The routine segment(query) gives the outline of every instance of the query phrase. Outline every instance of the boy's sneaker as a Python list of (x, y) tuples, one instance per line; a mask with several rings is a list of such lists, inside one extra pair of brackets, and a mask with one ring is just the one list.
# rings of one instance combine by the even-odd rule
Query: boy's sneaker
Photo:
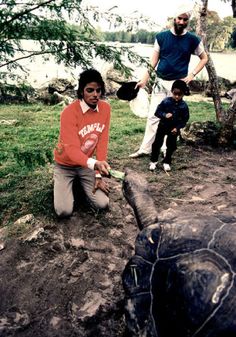
[(152, 171), (154, 171), (156, 169), (157, 163), (158, 162), (150, 162), (149, 166), (149, 170)]
[(165, 163), (163, 163), (164, 172), (165, 170), (166, 172), (171, 171), (171, 168), (169, 164)]

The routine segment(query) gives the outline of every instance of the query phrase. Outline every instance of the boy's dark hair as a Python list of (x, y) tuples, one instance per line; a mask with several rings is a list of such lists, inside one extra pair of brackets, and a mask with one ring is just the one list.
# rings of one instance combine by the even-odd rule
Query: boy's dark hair
[(171, 91), (172, 93), (174, 89), (178, 89), (185, 95), (189, 95), (189, 89), (186, 83), (187, 82), (185, 82), (182, 80), (175, 80), (173, 84), (172, 85)]
[(104, 96), (105, 92), (105, 84), (100, 73), (97, 70), (93, 69), (88, 69), (84, 71), (80, 74), (80, 76), (78, 86), (77, 97), (80, 99), (84, 98), (83, 97), (83, 91), (85, 87), (88, 83), (95, 82), (96, 82), (101, 85), (101, 95)]

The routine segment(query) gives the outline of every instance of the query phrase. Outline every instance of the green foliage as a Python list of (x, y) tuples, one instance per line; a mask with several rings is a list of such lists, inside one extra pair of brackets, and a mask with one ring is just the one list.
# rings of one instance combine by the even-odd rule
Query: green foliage
[(20, 82), (16, 84), (12, 84), (2, 83), (0, 81), (0, 103), (8, 101), (8, 98), (13, 97), (17, 98), (19, 102), (28, 102), (28, 96), (33, 94), (35, 91), (35, 89), (30, 85), (24, 82)]
[[(57, 106), (31, 105), (0, 105), (0, 120), (17, 120), (16, 125), (8, 125), (0, 124), (0, 136), (1, 140), (0, 149), (0, 220), (2, 225), (10, 224), (21, 216), (32, 212), (36, 216), (45, 216), (50, 218), (54, 218), (53, 203), (53, 149), (57, 142), (59, 130), (59, 124), (61, 108)], [(142, 140), (146, 123), (146, 119), (137, 117), (131, 112), (127, 102), (111, 99), (110, 102), (112, 106), (112, 115), (109, 146), (109, 156), (108, 161), (112, 166), (119, 160), (128, 160), (128, 154), (136, 149)], [(215, 121), (214, 104), (202, 102), (197, 103), (189, 102), (191, 121), (201, 121), (208, 120)]]
[[(207, 21), (206, 38), (209, 51), (221, 51), (231, 47), (233, 47), (231, 43), (231, 37), (232, 33), (235, 28), (236, 24), (236, 19), (230, 17), (226, 17), (222, 19), (219, 16), (217, 12), (213, 11), (207, 11)], [(190, 20), (189, 25), (189, 31), (196, 32), (197, 23), (197, 19), (195, 17)], [(170, 26), (174, 18), (170, 18), (168, 25)]]
[(210, 51), (220, 51), (224, 50), (228, 47), (230, 46), (230, 40), (233, 30), (234, 25), (235, 27), (236, 21), (236, 20), (231, 17), (225, 17), (222, 21), (216, 12), (210, 12), (208, 13), (207, 28), (207, 37), (208, 47)]
[[(36, 0), (32, 0), (25, 2), (19, 2), (15, 0), (4, 0), (0, 7), (0, 79), (4, 77), (14, 75), (13, 70), (18, 68), (25, 71), (20, 62), (23, 58), (34, 58), (42, 54), (46, 59), (50, 55), (54, 56), (57, 63), (63, 63), (67, 66), (72, 66), (79, 65), (85, 69), (92, 66), (94, 57), (98, 57), (112, 63), (116, 69), (117, 69), (130, 76), (130, 69), (123, 64), (124, 56), (128, 53), (130, 57), (134, 56), (134, 62), (143, 62), (142, 58), (135, 54), (126, 47), (116, 47), (101, 43), (100, 36), (91, 24), (92, 21), (104, 18), (108, 21), (125, 24), (125, 22), (130, 25), (132, 21), (126, 21), (126, 19), (108, 11), (103, 13), (99, 12), (95, 7), (91, 8), (83, 7), (80, 0), (50, 0), (46, 1)], [(37, 40), (37, 44), (33, 44), (25, 50), (21, 39)], [(91, 21), (91, 14), (94, 16)]]

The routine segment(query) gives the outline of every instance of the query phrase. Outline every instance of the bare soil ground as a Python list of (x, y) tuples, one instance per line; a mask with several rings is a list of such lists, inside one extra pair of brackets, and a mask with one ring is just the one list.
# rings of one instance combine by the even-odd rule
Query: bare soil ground
[[(5, 248), (0, 251), (0, 336), (29, 337), (120, 337), (125, 336), (125, 322), (123, 313), (124, 295), (122, 285), (122, 272), (129, 258), (134, 252), (134, 244), (138, 229), (132, 210), (123, 197), (121, 183), (113, 178), (108, 180), (111, 188), (110, 200), (110, 211), (94, 215), (85, 205), (81, 205), (70, 219), (50, 223), (42, 219), (35, 219), (34, 231), (22, 237), (7, 242)], [(142, 173), (149, 182), (150, 190), (161, 218), (165, 212), (174, 211), (197, 214), (219, 214), (236, 216), (236, 151), (225, 151), (205, 147), (198, 148), (181, 144), (175, 154), (171, 171), (169, 175), (162, 170), (161, 165), (156, 172), (148, 172), (149, 159), (145, 157), (137, 159), (119, 158), (112, 166), (120, 171), (127, 167)]]

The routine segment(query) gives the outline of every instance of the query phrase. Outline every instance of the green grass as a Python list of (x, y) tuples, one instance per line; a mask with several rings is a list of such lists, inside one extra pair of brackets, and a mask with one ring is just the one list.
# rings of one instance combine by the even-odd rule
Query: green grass
[[(186, 103), (188, 103), (190, 113), (190, 117), (189, 122), (197, 121), (201, 122), (206, 121), (211, 121), (216, 122), (216, 116), (213, 103), (205, 102), (190, 102), (192, 101)], [(223, 103), (223, 107), (227, 108), (226, 107), (229, 105), (225, 103)]]
[[(35, 216), (45, 216), (49, 218), (54, 218), (53, 205), (53, 186), (52, 179), (53, 171), (52, 167), (53, 159), (53, 149), (57, 141), (59, 129), (59, 125), (61, 106), (49, 106), (38, 104), (36, 105), (0, 105), (0, 120), (16, 120), (15, 125), (8, 125), (0, 124), (0, 136), (1, 140), (0, 149), (0, 220), (1, 226), (11, 224), (21, 216), (32, 212)], [(116, 163), (120, 160), (127, 159), (129, 153), (136, 149), (142, 140), (145, 128), (146, 120), (135, 116), (129, 109), (129, 103), (111, 99), (112, 113), (109, 148), (109, 163)], [(204, 121), (208, 120), (215, 121), (215, 113), (213, 104), (202, 102), (198, 103), (188, 102), (191, 116), (190, 121)]]

